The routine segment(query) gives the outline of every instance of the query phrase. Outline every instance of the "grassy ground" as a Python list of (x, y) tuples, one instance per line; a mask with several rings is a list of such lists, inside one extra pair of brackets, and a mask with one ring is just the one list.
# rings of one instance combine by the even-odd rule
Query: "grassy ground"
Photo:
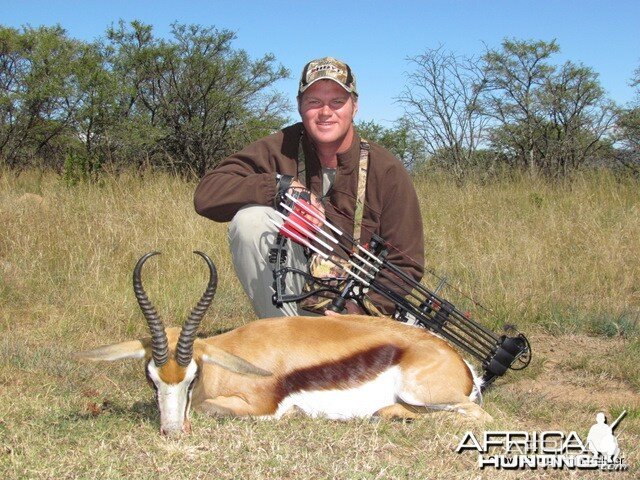
[[(445, 179), (417, 179), (424, 215), (428, 267), (452, 280), (445, 295), (467, 306), (497, 329), (503, 322), (514, 323), (531, 337), (535, 360), (527, 370), (507, 375), (485, 396), (485, 408), (496, 419), (487, 426), (474, 425), (447, 414), (434, 414), (412, 423), (337, 422), (292, 418), (275, 423), (247, 419), (217, 420), (195, 414), (192, 436), (174, 440), (161, 439), (150, 390), (144, 380), (140, 362), (103, 365), (76, 363), (71, 357), (72, 352), (147, 334), (130, 286), (131, 268), (141, 254), (152, 249), (164, 252), (145, 265), (145, 287), (168, 324), (178, 324), (196, 303), (206, 283), (206, 268), (192, 250), (208, 251), (218, 266), (221, 286), (201, 329), (210, 334), (251, 321), (254, 317), (233, 273), (226, 244), (226, 228), (198, 217), (192, 209), (193, 184), (163, 175), (106, 177), (100, 184), (67, 186), (56, 176), (31, 172), (18, 176), (0, 171), (0, 474), (4, 478), (574, 478), (599, 478), (599, 472), (518, 471), (509, 473), (478, 469), (475, 454), (453, 452), (468, 429), (480, 436), (484, 430), (577, 431), (584, 439), (599, 409), (615, 418), (624, 408), (629, 412), (618, 430), (621, 449), (631, 467), (627, 473), (612, 473), (613, 478), (637, 478), (640, 471), (640, 374), (636, 364), (640, 349), (640, 255), (640, 185), (603, 174), (581, 177), (562, 187), (520, 179), (458, 187)], [(456, 288), (481, 300), (495, 315), (476, 309)]]

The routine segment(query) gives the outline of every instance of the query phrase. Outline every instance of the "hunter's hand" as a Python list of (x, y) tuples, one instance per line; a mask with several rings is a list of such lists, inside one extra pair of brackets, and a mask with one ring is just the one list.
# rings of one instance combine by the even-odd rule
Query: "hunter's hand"
[[(315, 209), (316, 213), (323, 219), (321, 220), (306, 212), (301, 215), (308, 221), (319, 227), (322, 226), (325, 217), (324, 212), (324, 207), (315, 194), (310, 193), (310, 202), (311, 206)], [(296, 180), (291, 183), (290, 189), (295, 192), (295, 191), (306, 190), (306, 187)]]

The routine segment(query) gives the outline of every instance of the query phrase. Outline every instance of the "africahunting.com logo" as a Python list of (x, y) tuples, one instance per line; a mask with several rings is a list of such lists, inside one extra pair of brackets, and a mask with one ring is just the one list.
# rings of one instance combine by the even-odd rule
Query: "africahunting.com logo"
[(592, 425), (584, 441), (574, 430), (568, 433), (560, 431), (527, 432), (523, 431), (486, 431), (478, 438), (471, 432), (466, 432), (456, 449), (457, 453), (472, 451), (478, 451), (478, 465), (481, 469), (490, 468), (510, 470), (523, 469), (566, 469), (623, 471), (629, 469), (619, 448), (617, 436), (613, 432), (627, 413), (625, 409), (612, 424), (607, 424), (605, 414), (600, 411), (596, 416), (596, 423)]

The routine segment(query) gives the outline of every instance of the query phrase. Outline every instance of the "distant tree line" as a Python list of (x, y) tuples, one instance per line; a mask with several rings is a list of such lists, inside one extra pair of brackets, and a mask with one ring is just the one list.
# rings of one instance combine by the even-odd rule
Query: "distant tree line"
[(173, 24), (170, 40), (155, 37), (151, 26), (136, 21), (107, 29), (104, 39), (91, 43), (71, 39), (60, 26), (17, 29), (0, 27), (0, 163), (13, 168), (32, 166), (50, 167), (71, 175), (91, 175), (107, 166), (163, 166), (178, 172), (200, 175), (216, 161), (250, 141), (282, 126), (289, 108), (288, 102), (270, 87), (289, 73), (270, 54), (254, 61), (243, 51), (232, 48), (233, 33), (226, 30)]
[(425, 148), (426, 166), (445, 168), (462, 178), (471, 171), (507, 168), (525, 170), (532, 174), (555, 178), (563, 177), (579, 168), (596, 165), (628, 168), (636, 175), (640, 174), (640, 67), (630, 83), (638, 90), (638, 100), (631, 106), (621, 108), (608, 99), (598, 80), (598, 74), (588, 67), (569, 61), (559, 65), (551, 61), (560, 48), (556, 42), (513, 40), (504, 40), (499, 48), (488, 48), (482, 57), (463, 57), (439, 47), (408, 59), (414, 70), (407, 75), (407, 85), (398, 99), (405, 109), (404, 126), (421, 139)]
[[(135, 21), (110, 27), (102, 38), (91, 43), (72, 39), (61, 26), (17, 29), (0, 26), (0, 164), (15, 170), (35, 166), (63, 172), (70, 181), (93, 177), (105, 169), (161, 167), (186, 175), (200, 176), (220, 160), (255, 139), (281, 128), (288, 120), (291, 104), (273, 85), (290, 74), (271, 54), (252, 60), (245, 51), (233, 48), (234, 32), (207, 27), (173, 24), (170, 39), (156, 37), (151, 26)], [(407, 74), (406, 86), (397, 99), (406, 112), (390, 129), (370, 120), (357, 123), (363, 137), (387, 146), (410, 169), (445, 169), (461, 179), (475, 170), (487, 172), (506, 168), (525, 170), (536, 176), (560, 177), (588, 165), (621, 166), (640, 175), (640, 93), (635, 104), (621, 108), (608, 99), (593, 69), (568, 61), (559, 66), (552, 59), (560, 50), (556, 42), (505, 40), (499, 48), (488, 48), (482, 57), (463, 57), (439, 47), (408, 59), (413, 70)], [(630, 82), (640, 92), (640, 67)]]

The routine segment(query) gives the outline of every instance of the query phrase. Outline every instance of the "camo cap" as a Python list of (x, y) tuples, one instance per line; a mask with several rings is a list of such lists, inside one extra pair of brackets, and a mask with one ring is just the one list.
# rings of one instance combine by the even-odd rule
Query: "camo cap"
[(349, 66), (345, 63), (331, 57), (325, 57), (307, 63), (303, 69), (300, 81), (298, 94), (300, 95), (314, 83), (320, 80), (325, 79), (333, 80), (341, 86), (348, 92), (358, 95), (356, 88), (356, 80)]

